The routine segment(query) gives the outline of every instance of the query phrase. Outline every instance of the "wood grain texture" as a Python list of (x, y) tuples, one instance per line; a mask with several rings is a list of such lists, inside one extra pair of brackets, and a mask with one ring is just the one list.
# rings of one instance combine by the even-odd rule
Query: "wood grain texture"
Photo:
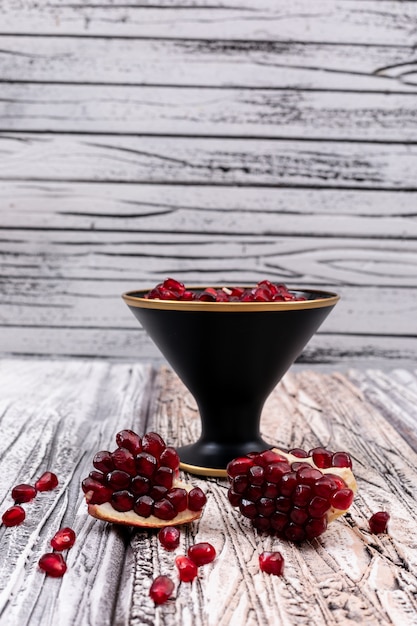
[[(409, 434), (415, 431), (417, 387), (416, 370), (353, 370), (326, 374), (302, 368), (287, 374), (268, 399), (261, 420), (262, 433), (271, 444), (284, 447), (325, 445), (351, 451), (360, 490), (348, 515), (334, 522), (320, 539), (298, 547), (255, 533), (245, 519), (226, 503), (227, 481), (186, 476), (186, 480), (205, 489), (209, 501), (200, 520), (181, 530), (181, 545), (175, 554), (163, 551), (154, 532), (124, 530), (88, 518), (79, 487), (80, 479), (89, 471), (92, 455), (98, 448), (109, 448), (119, 428), (158, 429), (172, 445), (194, 441), (201, 428), (195, 401), (172, 371), (164, 367), (154, 372), (147, 367), (86, 361), (24, 361), (16, 359), (0, 361), (0, 430), (0, 487), (2, 511), (10, 504), (10, 487), (18, 481), (31, 481), (45, 469), (55, 469), (61, 480), (57, 490), (39, 495), (33, 503), (26, 505), (27, 517), (23, 525), (12, 529), (0, 528), (3, 558), (0, 562), (0, 625), (91, 625), (224, 626), (273, 626), (340, 626), (354, 622), (374, 626), (414, 626), (417, 612), (414, 590), (416, 583), (415, 524), (417, 439)], [(198, 541), (210, 541), (219, 553), (213, 564), (203, 567), (193, 585), (176, 583), (173, 600), (156, 609), (147, 594), (152, 578), (160, 573), (173, 575), (174, 557)], [(76, 544), (68, 554), (68, 573), (60, 580), (47, 579), (37, 569), (37, 559), (47, 548), (49, 539), (59, 525), (72, 525), (78, 533)], [(269, 549), (282, 551), (286, 565), (282, 579), (260, 573), (257, 555)], [(389, 535), (371, 535), (366, 522), (373, 511), (383, 509), (390, 511)]]

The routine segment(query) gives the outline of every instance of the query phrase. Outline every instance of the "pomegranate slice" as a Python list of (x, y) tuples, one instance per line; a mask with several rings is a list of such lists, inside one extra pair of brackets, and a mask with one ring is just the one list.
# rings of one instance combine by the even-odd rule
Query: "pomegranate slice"
[(227, 470), (230, 483), (228, 498), (233, 507), (237, 507), (244, 516), (250, 519), (254, 527), (261, 531), (267, 531), (284, 539), (297, 542), (311, 539), (320, 535), (325, 531), (329, 523), (347, 511), (352, 503), (357, 487), (351, 468), (352, 463), (348, 454), (344, 452), (331, 453), (322, 448), (313, 449), (310, 455), (299, 449), (294, 449), (288, 453), (275, 448), (259, 453), (255, 453), (232, 460), (228, 465)]
[(117, 448), (114, 452), (102, 451), (95, 454), (93, 461), (94, 470), (102, 473), (98, 480), (90, 475), (83, 480), (82, 486), (88, 506), (89, 514), (98, 519), (124, 525), (153, 528), (160, 528), (187, 523), (199, 518), (206, 501), (206, 496), (200, 488), (185, 484), (177, 479), (180, 461), (175, 449), (167, 446), (159, 434), (153, 432), (145, 433), (142, 438), (129, 430), (123, 430), (116, 435)]

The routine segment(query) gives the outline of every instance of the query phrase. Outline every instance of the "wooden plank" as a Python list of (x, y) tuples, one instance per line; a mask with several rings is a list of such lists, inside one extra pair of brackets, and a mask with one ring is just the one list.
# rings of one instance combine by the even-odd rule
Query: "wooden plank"
[(89, 181), (193, 184), (289, 186), (348, 188), (394, 189), (416, 190), (415, 170), (417, 166), (417, 149), (416, 145), (386, 144), (335, 142), (328, 144), (315, 140), (302, 141), (167, 137), (108, 136), (86, 137), (77, 135), (0, 133), (0, 179), (7, 180)]
[[(138, 325), (136, 329), (111, 327), (103, 329), (94, 327), (74, 328), (66, 326), (56, 328), (48, 326), (47, 322), (40, 327), (34, 326), (22, 326), (14, 327), (10, 324), (0, 326), (0, 343), (2, 356), (13, 357), (70, 358), (97, 358), (123, 360), (138, 362), (149, 361), (155, 363), (165, 361), (160, 353)], [(336, 334), (325, 332), (325, 325), (312, 339), (298, 360), (299, 364), (311, 364), (323, 366), (346, 367), (346, 363), (352, 366), (386, 367), (404, 365), (416, 366), (417, 341), (416, 336), (374, 335), (370, 333), (355, 335), (347, 330)]]
[(164, 135), (178, 134), (182, 135), (229, 136), (240, 137), (350, 139), (385, 141), (415, 141), (417, 137), (417, 118), (414, 94), (327, 92), (316, 91), (243, 89), (176, 87), (30, 84), (6, 83), (0, 89), (5, 111), (1, 118), (1, 131), (114, 133), (133, 134), (138, 133)]
[[(302, 43), (306, 39), (305, 32), (302, 40), (294, 42), (264, 41), (247, 41), (243, 35), (241, 41), (216, 39), (212, 41), (171, 39), (141, 39), (8, 36), (0, 36), (0, 61), (2, 69), (1, 81), (92, 84), (184, 86), (205, 87), (238, 87), (348, 90), (363, 92), (416, 92), (414, 46), (400, 45), (351, 45), (342, 38), (336, 44)], [(352, 8), (356, 3), (348, 2)]]
[[(58, 623), (63, 626), (87, 623), (96, 626), (111, 626), (113, 612), (117, 603), (118, 576), (122, 589), (128, 575), (122, 569), (128, 534), (97, 523), (86, 514), (80, 482), (88, 473), (92, 457), (97, 450), (113, 445), (115, 433), (123, 427), (133, 427), (142, 432), (146, 427), (146, 417), (152, 385), (152, 373), (149, 367), (142, 365), (111, 365), (95, 362), (40, 362), (34, 367), (33, 362), (16, 360), (0, 362), (1, 398), (0, 424), (1, 428), (0, 455), (3, 470), (0, 474), (1, 511), (12, 504), (10, 490), (16, 484), (24, 481), (33, 483), (44, 470), (56, 472), (60, 482), (57, 489), (41, 494), (30, 504), (24, 505), (27, 512), (26, 520), (21, 526), (10, 529), (0, 526), (2, 557), (0, 564), (0, 624), (30, 623), (47, 626)], [(49, 541), (58, 529), (65, 526), (72, 526), (77, 534), (77, 542), (67, 556), (69, 572), (61, 581), (47, 580), (37, 567), (38, 558), (45, 552), (50, 551)], [(127, 623), (129, 606), (119, 602), (118, 609), (122, 623)]]
[(8, 3), (2, 8), (1, 33), (19, 33), (64, 34), (94, 36), (99, 35), (133, 37), (215, 38), (236, 39), (304, 40), (306, 32), (312, 41), (331, 41), (336, 43), (347, 40), (357, 43), (415, 44), (413, 24), (417, 16), (417, 10), (414, 1), (386, 1), (364, 0), (359, 3), (346, 0), (317, 0), (313, 4), (305, 0), (294, 0), (290, 3), (277, 2), (273, 0), (257, 0), (256, 4), (248, 0), (223, 0), (214, 4), (208, 0), (193, 2), (186, 0), (179, 3), (175, 0), (152, 3), (143, 2), (128, 5), (124, 0), (87, 3), (78, 0), (65, 4), (48, 2), (39, 4), (32, 0)]
[(38, 243), (32, 230), (87, 231), (105, 239), (106, 234), (98, 235), (102, 231), (139, 233), (180, 233), (235, 236), (239, 235), (332, 236), (360, 238), (414, 239), (417, 234), (415, 217), (417, 198), (417, 192), (328, 189), (269, 188), (198, 186), (116, 184), (106, 183), (101, 184), (48, 182), (0, 181), (0, 190), (2, 201), (1, 228), (10, 229), (10, 233), (3, 232), (3, 238), (18, 240), (29, 249)]

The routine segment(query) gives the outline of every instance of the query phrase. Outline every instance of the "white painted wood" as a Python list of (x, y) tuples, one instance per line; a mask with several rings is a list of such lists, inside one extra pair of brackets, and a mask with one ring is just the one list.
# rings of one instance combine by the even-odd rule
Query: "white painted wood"
[[(153, 372), (145, 366), (92, 361), (0, 360), (0, 428), (0, 511), (10, 504), (10, 488), (19, 480), (31, 481), (47, 468), (56, 470), (61, 482), (56, 490), (39, 495), (33, 503), (25, 505), (27, 517), (23, 525), (10, 529), (0, 528), (2, 559), (0, 563), (0, 624), (91, 626), (138, 626), (145, 623), (168, 626), (288, 626), (340, 626), (354, 621), (372, 626), (414, 626), (417, 612), (415, 593), (417, 564), (415, 548), (417, 439), (406, 434), (416, 429), (417, 371), (401, 369), (383, 373), (380, 369), (325, 373), (303, 369), (287, 374), (266, 402), (261, 422), (262, 433), (272, 445), (313, 447), (323, 445), (351, 452), (359, 490), (349, 514), (333, 523), (318, 540), (298, 546), (260, 535), (226, 502), (227, 481), (186, 476), (186, 480), (205, 489), (209, 501), (200, 520), (181, 530), (181, 543), (175, 554), (163, 551), (154, 532), (118, 528), (89, 518), (81, 498), (80, 479), (89, 471), (94, 451), (113, 447), (114, 435), (120, 428), (157, 429), (173, 446), (194, 441), (201, 428), (195, 401), (169, 368)], [(77, 541), (67, 555), (68, 571), (62, 579), (48, 579), (38, 571), (37, 562), (58, 526), (72, 525), (77, 532)], [(197, 541), (210, 541), (219, 553), (212, 564), (202, 567), (194, 584), (178, 584), (173, 559)], [(153, 577), (162, 573), (175, 578), (174, 600), (156, 608), (147, 595)], [(281, 578), (260, 573), (257, 556), (264, 550), (280, 550), (285, 557), (285, 573)], [(373, 536), (367, 527), (370, 514), (383, 508), (391, 514), (388, 534)]]

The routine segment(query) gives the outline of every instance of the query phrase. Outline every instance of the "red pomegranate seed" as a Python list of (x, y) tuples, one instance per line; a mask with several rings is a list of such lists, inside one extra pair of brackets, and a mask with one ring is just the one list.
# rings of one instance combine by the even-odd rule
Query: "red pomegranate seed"
[(216, 550), (210, 543), (206, 542), (200, 542), (189, 547), (187, 554), (190, 559), (198, 566), (202, 566), (211, 562), (215, 559), (216, 555)]
[(103, 484), (105, 483), (106, 475), (98, 470), (93, 470), (89, 473), (89, 477), (93, 479), (95, 481)]
[(67, 566), (65, 561), (62, 555), (59, 553), (52, 552), (54, 553), (46, 553), (40, 558), (38, 563), (41, 570), (51, 577), (62, 577), (67, 570)]
[(331, 504), (336, 508), (342, 510), (346, 510), (352, 505), (354, 495), (352, 489), (345, 488), (338, 491), (333, 494), (330, 499)]
[(116, 434), (116, 442), (118, 447), (128, 449), (132, 454), (136, 455), (142, 451), (142, 442), (140, 436), (131, 430), (126, 429), (121, 431)]
[(369, 522), (369, 526), (372, 533), (377, 534), (383, 533), (387, 531), (387, 527), (390, 517), (389, 513), (382, 511), (380, 511), (375, 513), (370, 517)]
[(153, 455), (146, 452), (142, 452), (136, 456), (136, 469), (137, 473), (145, 477), (151, 478), (156, 470), (157, 466), (157, 459)]
[(300, 448), (294, 448), (289, 450), (289, 453), (299, 458), (304, 458), (308, 457), (308, 452)]
[(158, 605), (165, 603), (171, 596), (174, 590), (174, 583), (169, 577), (165, 576), (157, 576), (152, 583), (149, 592), (149, 594), (154, 603)]
[(350, 468), (352, 467), (352, 463), (350, 455), (345, 452), (337, 452), (333, 454), (332, 459), (332, 464), (330, 464), (334, 467), (346, 467)]
[(203, 491), (199, 487), (195, 487), (189, 491), (188, 496), (188, 508), (192, 511), (199, 511), (203, 508), (207, 501), (207, 499)]
[(59, 551), (70, 549), (74, 544), (76, 539), (76, 535), (74, 531), (69, 527), (65, 527), (57, 531), (57, 532), (51, 540), (51, 545), (54, 550)]
[(249, 469), (253, 466), (253, 460), (247, 457), (239, 457), (228, 463), (227, 468), (227, 472), (228, 476), (232, 478), (240, 474), (246, 474)]
[(133, 494), (126, 490), (122, 490), (113, 492), (111, 498), (110, 502), (114, 509), (120, 512), (125, 512), (129, 511), (133, 509), (134, 502), (135, 500)]
[(259, 564), (261, 571), (266, 573), (275, 575), (279, 576), (283, 575), (284, 567), (284, 558), (280, 552), (264, 552), (259, 555)]
[(154, 500), (148, 495), (144, 495), (136, 499), (134, 503), (133, 510), (140, 516), (145, 518), (149, 517), (152, 513), (154, 504)]
[(161, 529), (158, 533), (158, 538), (161, 544), (166, 550), (171, 551), (175, 550), (179, 546), (180, 540), (180, 531), (174, 526), (169, 526)]
[(317, 467), (322, 468), (328, 468), (332, 466), (332, 461), (333, 453), (326, 449), (321, 447), (317, 447), (309, 451), (308, 456), (312, 456), (314, 462)]
[(148, 495), (156, 501), (158, 501), (162, 499), (166, 496), (168, 492), (167, 488), (160, 485), (153, 485), (151, 487)]
[(151, 483), (150, 479), (143, 476), (138, 475), (131, 479), (130, 488), (131, 492), (137, 497), (148, 494), (151, 488)]
[(313, 518), (308, 521), (305, 526), (306, 538), (308, 539), (312, 539), (321, 535), (327, 528), (327, 518), (324, 516), (320, 518)]
[(183, 582), (190, 582), (197, 576), (198, 572), (197, 564), (187, 556), (177, 556), (175, 560), (176, 565), (179, 573), (180, 580)]
[(155, 458), (159, 459), (160, 455), (166, 449), (165, 443), (161, 436), (157, 433), (153, 432), (149, 432), (144, 435), (142, 439), (142, 447), (143, 451), (154, 456)]
[(41, 476), (36, 482), (35, 485), (36, 490), (40, 492), (47, 491), (54, 489), (58, 484), (58, 479), (56, 475), (49, 471), (45, 471)]
[(160, 466), (156, 471), (154, 475), (153, 480), (154, 484), (157, 485), (163, 486), (167, 489), (171, 489), (173, 485), (174, 475), (174, 471), (170, 468), (166, 466)]
[(25, 512), (23, 508), (18, 505), (14, 505), (5, 511), (2, 516), (2, 522), (6, 527), (10, 527), (15, 526), (20, 524), (24, 521), (25, 517)]
[(88, 477), (82, 481), (82, 491), (86, 494), (89, 504), (102, 504), (109, 501), (111, 497), (112, 493), (112, 489), (100, 483), (89, 477)]
[(136, 475), (136, 467), (135, 456), (126, 448), (118, 448), (111, 454), (115, 469), (121, 470), (126, 472), (132, 476)]
[(178, 469), (180, 463), (180, 459), (178, 454), (174, 448), (168, 446), (163, 451), (160, 456), (159, 461), (162, 466), (166, 466), (170, 468), (175, 471)]
[(100, 451), (95, 454), (93, 460), (93, 464), (96, 469), (106, 474), (114, 469), (114, 465), (111, 453), (108, 451)]
[(174, 487), (167, 492), (166, 497), (173, 505), (177, 512), (179, 513), (183, 511), (187, 508), (188, 502), (188, 495), (186, 490), (182, 488)]
[(34, 499), (37, 493), (36, 488), (29, 484), (24, 483), (14, 486), (11, 492), (11, 495), (15, 503), (19, 504), (28, 502)]
[(176, 517), (177, 513), (172, 503), (168, 499), (164, 498), (163, 499), (156, 501), (153, 508), (153, 514), (158, 518), (162, 520), (168, 521), (173, 519)]
[(129, 487), (131, 479), (130, 475), (126, 472), (122, 470), (113, 470), (112, 472), (108, 473), (106, 479), (107, 485), (116, 490), (125, 489)]

